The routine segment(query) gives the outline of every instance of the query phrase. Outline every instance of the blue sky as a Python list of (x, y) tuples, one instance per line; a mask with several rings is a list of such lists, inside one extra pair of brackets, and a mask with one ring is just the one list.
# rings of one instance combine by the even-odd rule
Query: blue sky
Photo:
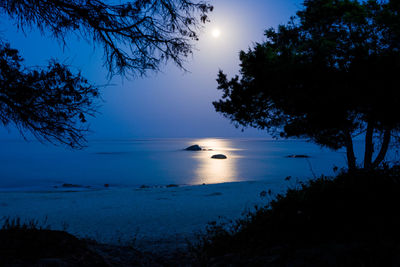
[[(214, 137), (267, 137), (266, 132), (248, 128), (243, 132), (233, 126), (230, 121), (214, 111), (212, 102), (220, 98), (215, 79), (220, 68), (231, 76), (237, 74), (239, 63), (238, 56), (239, 50), (245, 50), (255, 42), (263, 41), (263, 33), (265, 29), (284, 23), (301, 8), (301, 0), (215, 0), (210, 2), (216, 8), (210, 17), (212, 22), (207, 24), (200, 36), (200, 42), (196, 43), (197, 49), (184, 65), (190, 72), (185, 72), (170, 64), (163, 67), (161, 73), (150, 73), (145, 78), (123, 78), (116, 76), (110, 82), (107, 78), (107, 71), (103, 66), (102, 49), (74, 36), (69, 37), (66, 47), (49, 36), (43, 36), (35, 30), (26, 29), (25, 33), (15, 27), (13, 22), (3, 17), (0, 23), (0, 37), (9, 41), (13, 47), (19, 49), (21, 54), (25, 59), (25, 63), (32, 66), (45, 65), (49, 59), (55, 58), (78, 69), (93, 83), (100, 85), (109, 84), (101, 88), (103, 101), (96, 118), (90, 119), (92, 133), (88, 134), (88, 139), (151, 138)], [(0, 139), (19, 138), (16, 129), (0, 127)], [(222, 33), (218, 39), (212, 38), (211, 31), (218, 27)]]

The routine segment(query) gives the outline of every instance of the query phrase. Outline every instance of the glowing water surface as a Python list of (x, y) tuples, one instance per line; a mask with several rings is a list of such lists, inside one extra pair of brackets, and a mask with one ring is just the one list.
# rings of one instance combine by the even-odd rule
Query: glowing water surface
[[(195, 143), (200, 145), (204, 150), (193, 153), (192, 157), (198, 162), (195, 174), (196, 180), (192, 183), (197, 184), (203, 184), (201, 183), (211, 184), (227, 182), (233, 182), (238, 181), (237, 159), (242, 157), (234, 153), (240, 149), (235, 149), (231, 140), (225, 139), (200, 139), (195, 141)], [(212, 159), (211, 157), (216, 154), (222, 154), (228, 157), (226, 159)]]
[[(104, 184), (108, 184), (112, 187), (125, 186), (139, 187), (143, 185), (154, 186), (174, 184), (179, 185), (187, 185), (247, 181), (267, 181), (272, 183), (281, 181), (288, 176), (300, 179), (322, 174), (331, 175), (334, 166), (345, 167), (345, 151), (334, 152), (304, 141), (281, 141), (262, 139), (237, 139), (215, 138), (187, 139), (104, 140), (90, 141), (86, 149), (79, 151), (72, 151), (64, 148), (41, 144), (37, 142), (11, 141), (0, 141), (0, 190), (48, 190), (65, 183), (104, 188)], [(186, 147), (195, 144), (202, 146), (206, 150), (200, 151), (184, 151)], [(355, 148), (359, 155), (363, 153), (362, 148), (363, 142), (355, 142)], [(286, 158), (292, 154), (307, 154), (311, 158)], [(225, 154), (228, 159), (211, 159), (214, 154)]]

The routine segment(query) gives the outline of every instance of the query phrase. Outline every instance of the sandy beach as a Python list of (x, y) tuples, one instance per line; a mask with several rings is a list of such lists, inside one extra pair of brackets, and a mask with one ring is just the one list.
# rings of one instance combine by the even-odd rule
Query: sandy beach
[(56, 189), (43, 192), (0, 192), (0, 213), (2, 217), (19, 217), (23, 220), (37, 219), (44, 226), (48, 225), (54, 230), (64, 230), (79, 237), (93, 239), (100, 242), (112, 244), (130, 244), (145, 251), (166, 251), (185, 247), (188, 240), (193, 241), (197, 233), (204, 230), (208, 222), (233, 220), (240, 217), (243, 213), (253, 209), (257, 205), (263, 205), (267, 203), (269, 197), (259, 193), (271, 189), (274, 193), (288, 186), (282, 179), (282, 184), (263, 182), (241, 182), (191, 186), (139, 188), (115, 188), (111, 187), (100, 189)]

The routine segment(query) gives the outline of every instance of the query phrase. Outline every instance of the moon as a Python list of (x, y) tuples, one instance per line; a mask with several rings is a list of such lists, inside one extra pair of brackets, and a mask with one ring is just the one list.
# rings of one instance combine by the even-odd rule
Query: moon
[(213, 29), (212, 34), (213, 37), (215, 38), (219, 38), (221, 34), (221, 32), (218, 28), (214, 28), (216, 29)]

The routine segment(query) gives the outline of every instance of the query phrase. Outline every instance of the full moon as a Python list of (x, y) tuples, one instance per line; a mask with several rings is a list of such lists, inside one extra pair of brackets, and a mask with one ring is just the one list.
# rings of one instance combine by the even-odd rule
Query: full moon
[(216, 28), (212, 31), (212, 35), (215, 39), (216, 38), (220, 37), (221, 33), (221, 31), (217, 28)]

